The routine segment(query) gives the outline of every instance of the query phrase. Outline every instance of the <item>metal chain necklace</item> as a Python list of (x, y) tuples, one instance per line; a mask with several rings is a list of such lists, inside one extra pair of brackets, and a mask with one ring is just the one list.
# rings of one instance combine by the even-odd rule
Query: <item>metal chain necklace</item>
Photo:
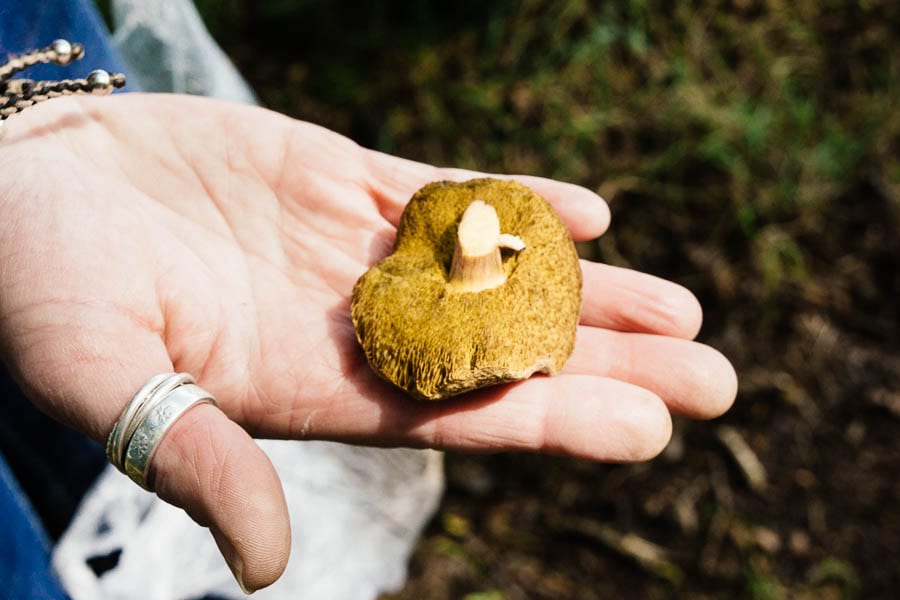
[(5, 64), (0, 65), (0, 137), (6, 120), (11, 116), (41, 102), (57, 97), (76, 94), (108, 95), (112, 90), (124, 87), (126, 80), (125, 75), (120, 73), (110, 73), (101, 69), (90, 72), (85, 78), (54, 81), (37, 81), (21, 78), (13, 80), (13, 75), (40, 63), (51, 63), (64, 66), (81, 59), (84, 55), (84, 47), (80, 44), (73, 44), (61, 38), (52, 42), (49, 46), (20, 55), (10, 57)]

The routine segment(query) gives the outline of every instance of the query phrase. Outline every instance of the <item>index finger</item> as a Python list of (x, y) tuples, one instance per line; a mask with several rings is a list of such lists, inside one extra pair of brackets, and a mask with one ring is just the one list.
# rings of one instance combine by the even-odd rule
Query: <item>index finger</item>
[(367, 149), (365, 157), (368, 190), (378, 203), (381, 214), (394, 225), (398, 224), (404, 207), (414, 192), (428, 183), (441, 180), (460, 181), (489, 176), (501, 179), (512, 179), (527, 186), (550, 202), (570, 231), (574, 240), (579, 241), (593, 239), (605, 232), (609, 224), (610, 214), (607, 204), (599, 195), (581, 186), (539, 177), (520, 175), (497, 175), (462, 169), (437, 167)]

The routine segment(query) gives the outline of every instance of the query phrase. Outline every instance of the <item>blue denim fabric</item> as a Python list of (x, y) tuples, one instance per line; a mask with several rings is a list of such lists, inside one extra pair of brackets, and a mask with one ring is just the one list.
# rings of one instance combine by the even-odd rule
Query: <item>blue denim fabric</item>
[[(52, 420), (36, 409), (23, 395), (0, 364), (0, 598), (56, 600), (69, 598), (48, 566), (52, 539), (59, 536), (71, 517), (81, 497), (103, 467), (103, 451), (96, 443)], [(0, 5), (0, 62), (10, 54), (18, 54), (50, 44), (54, 39), (63, 38), (85, 45), (85, 59), (66, 67), (44, 64), (35, 66), (22, 73), (21, 77), (38, 80), (82, 77), (95, 68), (124, 72), (124, 67), (109, 43), (109, 34), (90, 0), (1, 0)]]
[(22, 77), (37, 80), (43, 80), (84, 77), (90, 70), (101, 68), (110, 71), (125, 72), (124, 65), (109, 43), (109, 33), (91, 0), (3, 0), (0, 4), (0, 59), (5, 59), (8, 54), (19, 54), (49, 45), (55, 39), (62, 38), (83, 44), (85, 48), (85, 58), (65, 67), (50, 64), (35, 65), (23, 73)]
[(49, 542), (37, 517), (6, 463), (0, 454), (0, 540), (0, 598), (55, 600), (68, 598), (51, 572), (49, 566)]

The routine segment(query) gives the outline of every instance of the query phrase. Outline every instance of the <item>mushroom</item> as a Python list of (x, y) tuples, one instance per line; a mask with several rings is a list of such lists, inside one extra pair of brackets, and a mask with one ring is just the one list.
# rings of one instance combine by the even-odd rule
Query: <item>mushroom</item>
[(419, 399), (438, 400), (485, 386), (528, 378), (538, 372), (553, 374), (561, 369), (573, 350), (581, 303), (581, 272), (575, 248), (568, 231), (547, 201), (528, 188), (513, 181), (484, 178), (458, 183), (442, 181), (426, 185), (413, 196), (401, 217), (393, 252), (366, 272), (357, 282), (352, 293), (351, 314), (357, 337), (374, 372)]

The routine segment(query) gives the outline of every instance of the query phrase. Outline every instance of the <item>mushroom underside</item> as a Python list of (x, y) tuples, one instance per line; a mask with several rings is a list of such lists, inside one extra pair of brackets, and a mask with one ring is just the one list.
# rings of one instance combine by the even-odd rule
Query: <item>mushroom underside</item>
[(389, 262), (371, 271), (359, 282), (360, 291), (353, 315), (359, 339), (373, 368), (384, 378), (419, 398), (440, 399), (489, 385), (524, 379), (538, 372), (553, 374), (561, 370), (574, 346), (580, 298), (574, 298), (560, 285), (534, 289), (523, 284), (517, 269), (502, 287), (475, 293), (459, 293), (449, 289), (443, 274), (438, 270), (401, 278), (390, 273), (396, 265)]
[[(393, 254), (380, 261), (360, 278), (353, 292), (351, 312), (358, 339), (374, 372), (417, 398), (437, 400), (493, 384), (524, 379), (538, 372), (553, 374), (561, 370), (573, 350), (581, 302), (581, 272), (574, 246), (564, 225), (547, 202), (526, 187), (511, 181), (480, 179), (462, 183), (436, 182), (415, 193), (401, 218)], [(487, 287), (460, 272), (461, 267), (493, 272)], [(490, 243), (482, 245), (477, 236), (484, 236)]]

